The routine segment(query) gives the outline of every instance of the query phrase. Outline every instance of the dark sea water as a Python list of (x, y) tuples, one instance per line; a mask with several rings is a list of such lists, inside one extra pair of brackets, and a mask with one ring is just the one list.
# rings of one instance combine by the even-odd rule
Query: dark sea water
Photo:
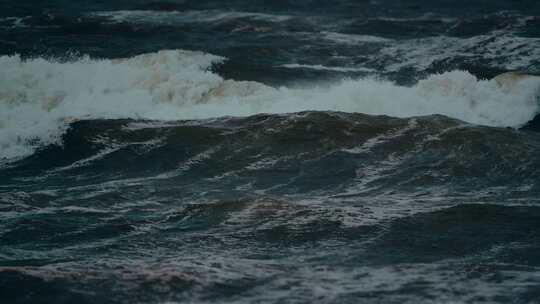
[(201, 0), (23, 1), (0, 0), (0, 303), (540, 303), (540, 115), (540, 40), (540, 1), (466, 0), (209, 1)]

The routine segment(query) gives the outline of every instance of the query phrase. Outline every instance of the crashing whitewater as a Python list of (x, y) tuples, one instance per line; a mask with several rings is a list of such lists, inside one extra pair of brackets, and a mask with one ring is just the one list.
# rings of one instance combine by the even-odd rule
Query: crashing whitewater
[(227, 80), (212, 71), (212, 67), (223, 62), (225, 58), (200, 52), (169, 50), (122, 59), (94, 59), (86, 57), (67, 62), (42, 59), (22, 59), (18, 56), (0, 56), (0, 133), (0, 160), (9, 161), (30, 155), (39, 147), (50, 144), (60, 144), (62, 136), (73, 121), (87, 119), (117, 119), (124, 118), (158, 120), (200, 119), (225, 116), (247, 116), (260, 113), (286, 113), (302, 111), (336, 111), (405, 117), (441, 114), (471, 123), (499, 127), (520, 127), (532, 119), (539, 110), (540, 77), (532, 77), (513, 79), (502, 79), (482, 80), (465, 71), (455, 71), (432, 75), (411, 87), (401, 86), (377, 78), (347, 79), (337, 82), (294, 88), (284, 87), (274, 88), (258, 82)]

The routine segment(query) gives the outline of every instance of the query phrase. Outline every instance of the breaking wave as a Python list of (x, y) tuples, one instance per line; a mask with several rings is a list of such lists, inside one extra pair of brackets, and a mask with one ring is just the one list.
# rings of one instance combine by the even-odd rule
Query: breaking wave
[(71, 122), (82, 119), (116, 119), (121, 118), (163, 120), (199, 119), (226, 116), (245, 116), (261, 113), (286, 113), (310, 110), (353, 112), (401, 117), (441, 114), (475, 124), (518, 127), (532, 119), (539, 110), (538, 98), (539, 78), (532, 77), (503, 86), (492, 80), (481, 80), (466, 71), (455, 71), (432, 75), (410, 87), (400, 86), (388, 81), (373, 78), (347, 79), (337, 82), (310, 85), (299, 88), (284, 87), (274, 88), (258, 82), (228, 80), (213, 72), (211, 66), (224, 62), (225, 58), (200, 52), (177, 50), (166, 50), (123, 59), (94, 59), (86, 57), (67, 62), (62, 62), (40, 58), (23, 59), (19, 56), (0, 56), (0, 132), (0, 158), (7, 160), (29, 156), (40, 146), (59, 142)]

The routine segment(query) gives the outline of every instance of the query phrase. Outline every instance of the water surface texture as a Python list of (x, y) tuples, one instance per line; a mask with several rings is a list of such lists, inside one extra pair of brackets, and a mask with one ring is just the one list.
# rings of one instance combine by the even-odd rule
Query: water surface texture
[[(0, 303), (536, 303), (540, 302), (540, 76), (540, 24), (540, 2), (531, 0), (293, 1), (179, 1), (117, 0), (107, 1), (0, 1)], [(529, 76), (494, 77), (513, 70)]]

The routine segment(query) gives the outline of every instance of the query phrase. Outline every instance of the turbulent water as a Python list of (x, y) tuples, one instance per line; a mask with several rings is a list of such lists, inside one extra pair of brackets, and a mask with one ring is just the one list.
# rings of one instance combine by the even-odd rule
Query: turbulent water
[(177, 1), (29, 1), (0, 1), (0, 303), (536, 303), (540, 302), (540, 85), (540, 35), (540, 1), (486, 1), (387, 1)]

